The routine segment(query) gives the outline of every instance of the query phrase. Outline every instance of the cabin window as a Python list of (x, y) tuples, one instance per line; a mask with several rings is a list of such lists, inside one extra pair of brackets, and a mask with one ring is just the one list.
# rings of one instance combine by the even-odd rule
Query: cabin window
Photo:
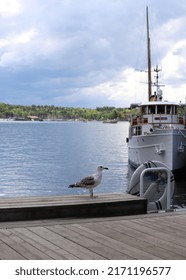
[(140, 126), (138, 126), (137, 129), (137, 135), (141, 135), (142, 131), (142, 127)]
[(167, 105), (167, 114), (172, 114), (173, 115), (177, 114), (177, 111), (178, 107), (173, 105)]
[(167, 114), (172, 114), (172, 106), (171, 105), (167, 105)]
[(165, 112), (165, 106), (163, 105), (158, 105), (157, 108), (157, 114), (164, 114)]
[(142, 107), (141, 111), (143, 115), (146, 114), (147, 114), (147, 106), (142, 106)]
[(178, 107), (176, 106), (174, 106), (175, 110), (175, 115), (179, 114), (178, 113), (178, 109), (177, 111)]
[(159, 121), (162, 120), (160, 121), (164, 120), (163, 121), (167, 120), (167, 117), (155, 117), (154, 119)]
[(152, 105), (148, 106), (148, 113), (151, 114), (155, 114), (155, 105)]
[(134, 127), (132, 131), (132, 135), (136, 135), (136, 127)]
[(139, 135), (141, 135), (142, 131), (142, 130), (141, 126), (135, 126), (137, 127), (133, 127), (133, 129), (132, 134), (136, 136)]

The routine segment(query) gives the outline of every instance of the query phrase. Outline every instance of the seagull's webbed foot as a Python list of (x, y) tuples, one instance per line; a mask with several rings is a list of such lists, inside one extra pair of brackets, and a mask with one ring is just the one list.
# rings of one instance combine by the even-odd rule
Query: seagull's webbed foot
[(97, 196), (94, 196), (93, 193), (93, 189), (89, 189), (90, 194), (90, 198), (93, 199), (97, 198)]

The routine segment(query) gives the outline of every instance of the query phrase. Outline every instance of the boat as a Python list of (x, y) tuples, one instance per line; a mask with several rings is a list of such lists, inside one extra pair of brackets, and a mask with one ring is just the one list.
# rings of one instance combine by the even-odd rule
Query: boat
[(115, 119), (106, 119), (108, 120), (104, 120), (103, 123), (106, 124), (116, 124), (118, 121)]
[(154, 70), (156, 74), (155, 87), (155, 91), (152, 95), (151, 66), (150, 43), (148, 13), (148, 6), (146, 10), (147, 30), (148, 76), (148, 101), (140, 104), (131, 104), (131, 108), (138, 108), (136, 115), (130, 116), (129, 137), (127, 138), (128, 146), (128, 160), (130, 164), (136, 168), (145, 162), (152, 160), (159, 161), (165, 164), (170, 170), (174, 172), (183, 168), (186, 167), (186, 127), (184, 106), (185, 104), (175, 102), (163, 101), (163, 95), (162, 86), (159, 85), (159, 72), (160, 70), (157, 65)]

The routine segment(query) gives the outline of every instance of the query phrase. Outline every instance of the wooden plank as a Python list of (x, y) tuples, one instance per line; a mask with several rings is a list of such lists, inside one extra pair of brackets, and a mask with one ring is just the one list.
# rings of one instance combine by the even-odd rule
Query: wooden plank
[(72, 204), (70, 205), (79, 204), (84, 204), (89, 203), (87, 204), (101, 203), (107, 201), (114, 201), (112, 202), (121, 201), (128, 201), (132, 200), (138, 201), (143, 200), (145, 199), (125, 193), (111, 193), (109, 194), (99, 194), (95, 199), (91, 199), (90, 196), (84, 195), (64, 196), (60, 196), (34, 197), (4, 198), (0, 198), (0, 208), (7, 207), (20, 207), (24, 206), (25, 207), (29, 205), (30, 206), (34, 206), (59, 205), (67, 205)]
[(143, 214), (147, 213), (147, 200), (145, 199), (134, 196), (127, 194), (105, 194), (95, 199), (85, 196), (76, 196), (46, 197), (25, 198), (5, 199), (0, 199), (0, 222), (9, 221), (28, 220), (41, 219), (79, 217), (85, 218), (90, 217), (95, 217), (116, 216), (138, 214)]
[(168, 231), (164, 231), (156, 230), (156, 231), (153, 229), (149, 227), (145, 223), (140, 224), (136, 222), (135, 224), (130, 221), (127, 221), (127, 225), (130, 227), (134, 228), (139, 231), (144, 232), (148, 234), (157, 238), (159, 238), (165, 241), (171, 242), (173, 244), (177, 244), (183, 247), (183, 246), (186, 247), (186, 241), (185, 236), (179, 236), (177, 239), (177, 235), (174, 234)]
[(186, 230), (186, 217), (179, 215), (181, 216), (176, 217), (176, 221), (174, 218), (175, 217), (169, 217), (169, 219), (165, 219), (165, 221), (167, 220), (170, 224), (170, 221), (172, 225), (173, 223), (173, 226), (177, 226), (179, 229)]
[(101, 256), (105, 259), (132, 259), (124, 253), (117, 250), (100, 242), (100, 237), (98, 238), (93, 239), (88, 236), (90, 235), (87, 236), (80, 232), (75, 230), (74, 229), (73, 225), (65, 226), (59, 226), (57, 225), (53, 227), (47, 227), (64, 237), (80, 245), (80, 246), (85, 247), (91, 251)]
[(1, 229), (0, 232), (0, 239), (6, 244), (14, 250), (20, 254), (26, 259), (32, 259), (30, 260), (38, 259), (42, 259), (44, 260), (51, 259), (51, 257), (45, 254), (32, 245), (26, 242), (21, 238), (20, 238), (14, 234), (12, 234), (9, 230), (3, 229)]
[(185, 213), (166, 213), (143, 215), (86, 219), (64, 219), (18, 222), (4, 223), (0, 224), (0, 259), (92, 259), (159, 259), (186, 259), (186, 210)]
[(95, 229), (100, 228), (101, 224), (100, 223), (92, 224), (91, 225), (91, 229), (89, 228), (90, 224), (88, 223), (89, 224), (81, 225), (76, 224), (72, 226), (77, 228), (76, 229), (79, 233), (80, 234), (91, 236), (94, 239), (99, 240), (100, 243), (104, 244), (104, 246), (108, 246), (109, 247), (113, 249), (111, 250), (118, 250), (116, 251), (121, 252), (124, 254), (128, 256), (128, 258), (137, 259), (140, 257), (142, 259), (153, 259), (156, 257), (152, 254), (148, 254), (150, 253), (143, 252), (140, 250), (132, 247), (127, 244), (123, 244), (123, 243), (119, 241), (109, 237), (106, 235), (101, 234)]
[[(116, 225), (106, 222), (107, 223), (103, 223), (103, 224), (108, 234), (119, 240), (124, 243), (126, 243), (131, 246), (135, 248), (137, 248), (145, 252), (152, 254), (158, 258), (167, 259), (177, 259), (178, 255), (173, 251), (173, 252), (164, 248), (162, 248), (161, 244), (157, 244), (155, 239), (153, 238), (150, 240), (143, 236), (143, 238), (140, 238), (138, 232), (134, 230), (130, 230), (130, 229), (123, 226)], [(184, 259), (184, 257), (180, 255), (179, 254), (179, 258)], [(107, 230), (107, 228), (110, 228), (110, 232), (108, 231)], [(114, 229), (113, 233), (112, 231), (113, 227)]]
[(23, 260), (26, 258), (23, 256), (18, 252), (13, 249), (8, 245), (5, 243), (1, 241), (0, 242), (0, 259), (3, 260)]
[(41, 236), (45, 236), (45, 239), (59, 247), (65, 250), (74, 255), (80, 259), (103, 259), (102, 257), (97, 254), (93, 252), (92, 252), (86, 248), (81, 246), (78, 244), (68, 239), (61, 236), (46, 228), (42, 227), (34, 227), (28, 229)]
[(124, 232), (126, 232), (134, 237), (143, 241), (145, 241), (152, 244), (152, 246), (154, 245), (162, 248), (168, 251), (173, 252), (177, 254), (177, 259), (182, 259), (186, 257), (186, 252), (185, 248), (178, 244), (172, 243), (169, 239), (169, 234), (167, 233), (163, 239), (162, 237), (163, 233), (160, 231), (153, 230), (149, 232), (147, 227), (144, 226), (138, 227), (137, 223), (134, 222), (134, 220), (131, 224), (129, 220), (125, 221), (120, 221), (118, 225), (117, 221), (115, 224), (118, 230), (120, 224), (120, 229)]
[(52, 258), (56, 260), (60, 260), (77, 259), (75, 255), (71, 254), (67, 251), (66, 251), (52, 243), (46, 240), (44, 236), (42, 237), (32, 232), (26, 228), (14, 228), (16, 229), (11, 229), (10, 231), (22, 238), (26, 242), (33, 245), (37, 248), (42, 252), (48, 255)]
[(170, 234), (170, 233), (173, 234), (178, 237), (180, 235), (181, 238), (183, 235), (182, 231), (180, 231), (181, 228), (186, 231), (186, 225), (182, 225), (180, 224), (178, 229), (178, 223), (177, 223), (171, 219), (167, 220), (168, 219), (159, 219), (155, 218), (153, 224), (151, 220), (152, 219), (145, 219), (144, 223), (141, 219), (135, 222), (138, 223), (142, 225), (144, 225), (144, 224), (150, 228), (156, 230), (158, 230), (165, 233)]
[[(149, 254), (154, 256), (150, 258), (157, 259), (155, 258), (159, 259), (163, 258), (163, 252), (160, 253), (158, 250), (152, 250), (152, 245), (150, 244), (149, 243), (147, 247), (147, 243), (143, 240), (144, 241), (137, 240), (137, 238), (133, 236), (127, 235), (127, 233), (122, 231), (119, 231), (117, 227), (112, 227), (114, 226), (109, 223), (103, 223), (102, 227), (100, 227), (96, 229), (98, 232), (103, 234), (109, 237), (119, 241), (125, 246), (127, 244), (132, 249), (135, 251), (139, 250), (141, 251), (140, 254), (141, 255), (145, 254), (145, 252)], [(88, 227), (91, 228), (93, 227)]]

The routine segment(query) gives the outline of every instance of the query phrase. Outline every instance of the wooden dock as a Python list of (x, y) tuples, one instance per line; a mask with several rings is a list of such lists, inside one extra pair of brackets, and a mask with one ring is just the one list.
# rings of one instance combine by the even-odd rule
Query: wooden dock
[(108, 259), (112, 260), (116, 259), (120, 260), (139, 259), (186, 259), (186, 211), (181, 211), (166, 213), (146, 214), (147, 204), (146, 200), (125, 194), (108, 194), (102, 195), (95, 199), (91, 199), (87, 196), (44, 197), (10, 199), (6, 198), (0, 199), (0, 259), (7, 260), (19, 260), (23, 259), (36, 260), (74, 260), (78, 259), (83, 260), (100, 260)]
[(115, 259), (122, 260), (136, 259), (141, 260), (161, 259), (172, 260), (186, 260), (186, 211), (181, 212), (163, 213), (131, 216), (127, 216), (81, 219), (57, 219), (30, 221), (24, 221), (4, 223), (0, 223), (0, 259), (7, 260), (20, 260), (24, 259), (35, 260), (93, 260)]
[(114, 193), (110, 194), (99, 194), (98, 198), (92, 199), (87, 195), (66, 196), (46, 197), (36, 197), (12, 198), (0, 198), (0, 222), (7, 221), (32, 220), (40, 219), (61, 218), (69, 218), (76, 217), (74, 218), (87, 217), (98, 217), (115, 216), (126, 215), (145, 214), (147, 211), (147, 199), (141, 198), (127, 194), (121, 193)]

